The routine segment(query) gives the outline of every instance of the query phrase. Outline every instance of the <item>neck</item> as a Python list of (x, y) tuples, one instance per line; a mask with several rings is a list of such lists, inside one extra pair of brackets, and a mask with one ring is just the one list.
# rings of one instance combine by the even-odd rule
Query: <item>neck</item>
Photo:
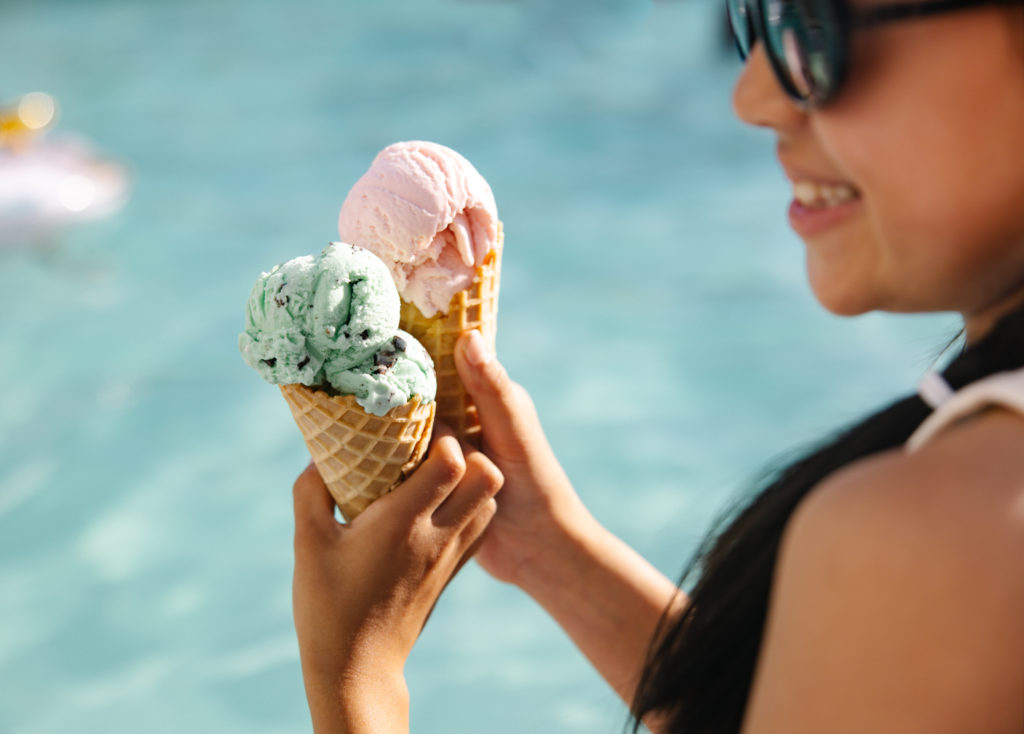
[(975, 344), (986, 336), (1000, 319), (1024, 305), (1024, 287), (1008, 296), (993, 302), (979, 310), (962, 314), (964, 323), (967, 345)]

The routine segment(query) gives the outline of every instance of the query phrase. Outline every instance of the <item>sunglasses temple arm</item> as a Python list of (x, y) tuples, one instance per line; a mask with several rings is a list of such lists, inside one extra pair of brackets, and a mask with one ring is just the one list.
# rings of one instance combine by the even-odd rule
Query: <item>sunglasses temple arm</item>
[(884, 23), (941, 14), (947, 12), (979, 7), (987, 5), (1013, 5), (1021, 2), (1021, 0), (932, 0), (928, 2), (923, 2), (882, 6), (861, 11), (854, 16), (853, 23), (856, 27), (868, 27)]

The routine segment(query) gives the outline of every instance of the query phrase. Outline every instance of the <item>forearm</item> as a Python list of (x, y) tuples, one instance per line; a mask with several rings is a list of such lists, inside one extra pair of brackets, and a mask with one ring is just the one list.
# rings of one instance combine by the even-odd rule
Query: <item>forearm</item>
[(664, 612), (671, 604), (673, 613), (678, 613), (687, 601), (674, 584), (632, 549), (605, 529), (584, 510), (568, 522), (553, 521), (556, 529), (547, 536), (546, 549), (523, 572), (517, 583), (555, 619), (598, 671), (627, 704), (631, 703), (651, 639)]
[(477, 406), (484, 437), (484, 449), (504, 473), (505, 481), (496, 516), (476, 556), (486, 571), (525, 590), (557, 621), (605, 679), (626, 702), (631, 703), (651, 639), (665, 610), (672, 605), (681, 608), (685, 602), (675, 585), (597, 523), (581, 503), (544, 436), (537, 413), (526, 391), (511, 380), (477, 333), (472, 332), (461, 340), (455, 361), (464, 384)]

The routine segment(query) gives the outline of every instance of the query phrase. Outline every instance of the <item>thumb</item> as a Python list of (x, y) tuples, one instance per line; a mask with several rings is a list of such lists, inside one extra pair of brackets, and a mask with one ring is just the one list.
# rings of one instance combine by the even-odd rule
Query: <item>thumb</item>
[(491, 447), (504, 454), (524, 449), (537, 421), (531, 400), (525, 391), (510, 379), (504, 367), (499, 363), (478, 330), (473, 330), (461, 335), (455, 350), (455, 364), (460, 377), (470, 397), (476, 405), (484, 438)]
[(325, 533), (336, 532), (338, 526), (334, 514), (335, 502), (314, 463), (311, 462), (293, 484), (293, 500), (295, 520), (295, 538), (297, 547), (309, 540), (325, 537)]

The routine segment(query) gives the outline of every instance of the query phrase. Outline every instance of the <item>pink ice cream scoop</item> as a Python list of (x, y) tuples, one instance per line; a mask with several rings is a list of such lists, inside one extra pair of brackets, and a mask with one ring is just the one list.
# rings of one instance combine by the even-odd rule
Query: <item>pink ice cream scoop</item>
[(446, 312), (453, 296), (471, 285), (477, 269), (497, 243), (499, 225), (494, 197), (489, 185), (468, 160), (452, 149), (432, 142), (412, 141), (392, 144), (379, 153), (366, 173), (356, 182), (342, 205), (339, 217), (339, 233), (342, 241), (368, 249), (388, 265), (403, 300), (413, 303), (428, 318), (439, 312)]

